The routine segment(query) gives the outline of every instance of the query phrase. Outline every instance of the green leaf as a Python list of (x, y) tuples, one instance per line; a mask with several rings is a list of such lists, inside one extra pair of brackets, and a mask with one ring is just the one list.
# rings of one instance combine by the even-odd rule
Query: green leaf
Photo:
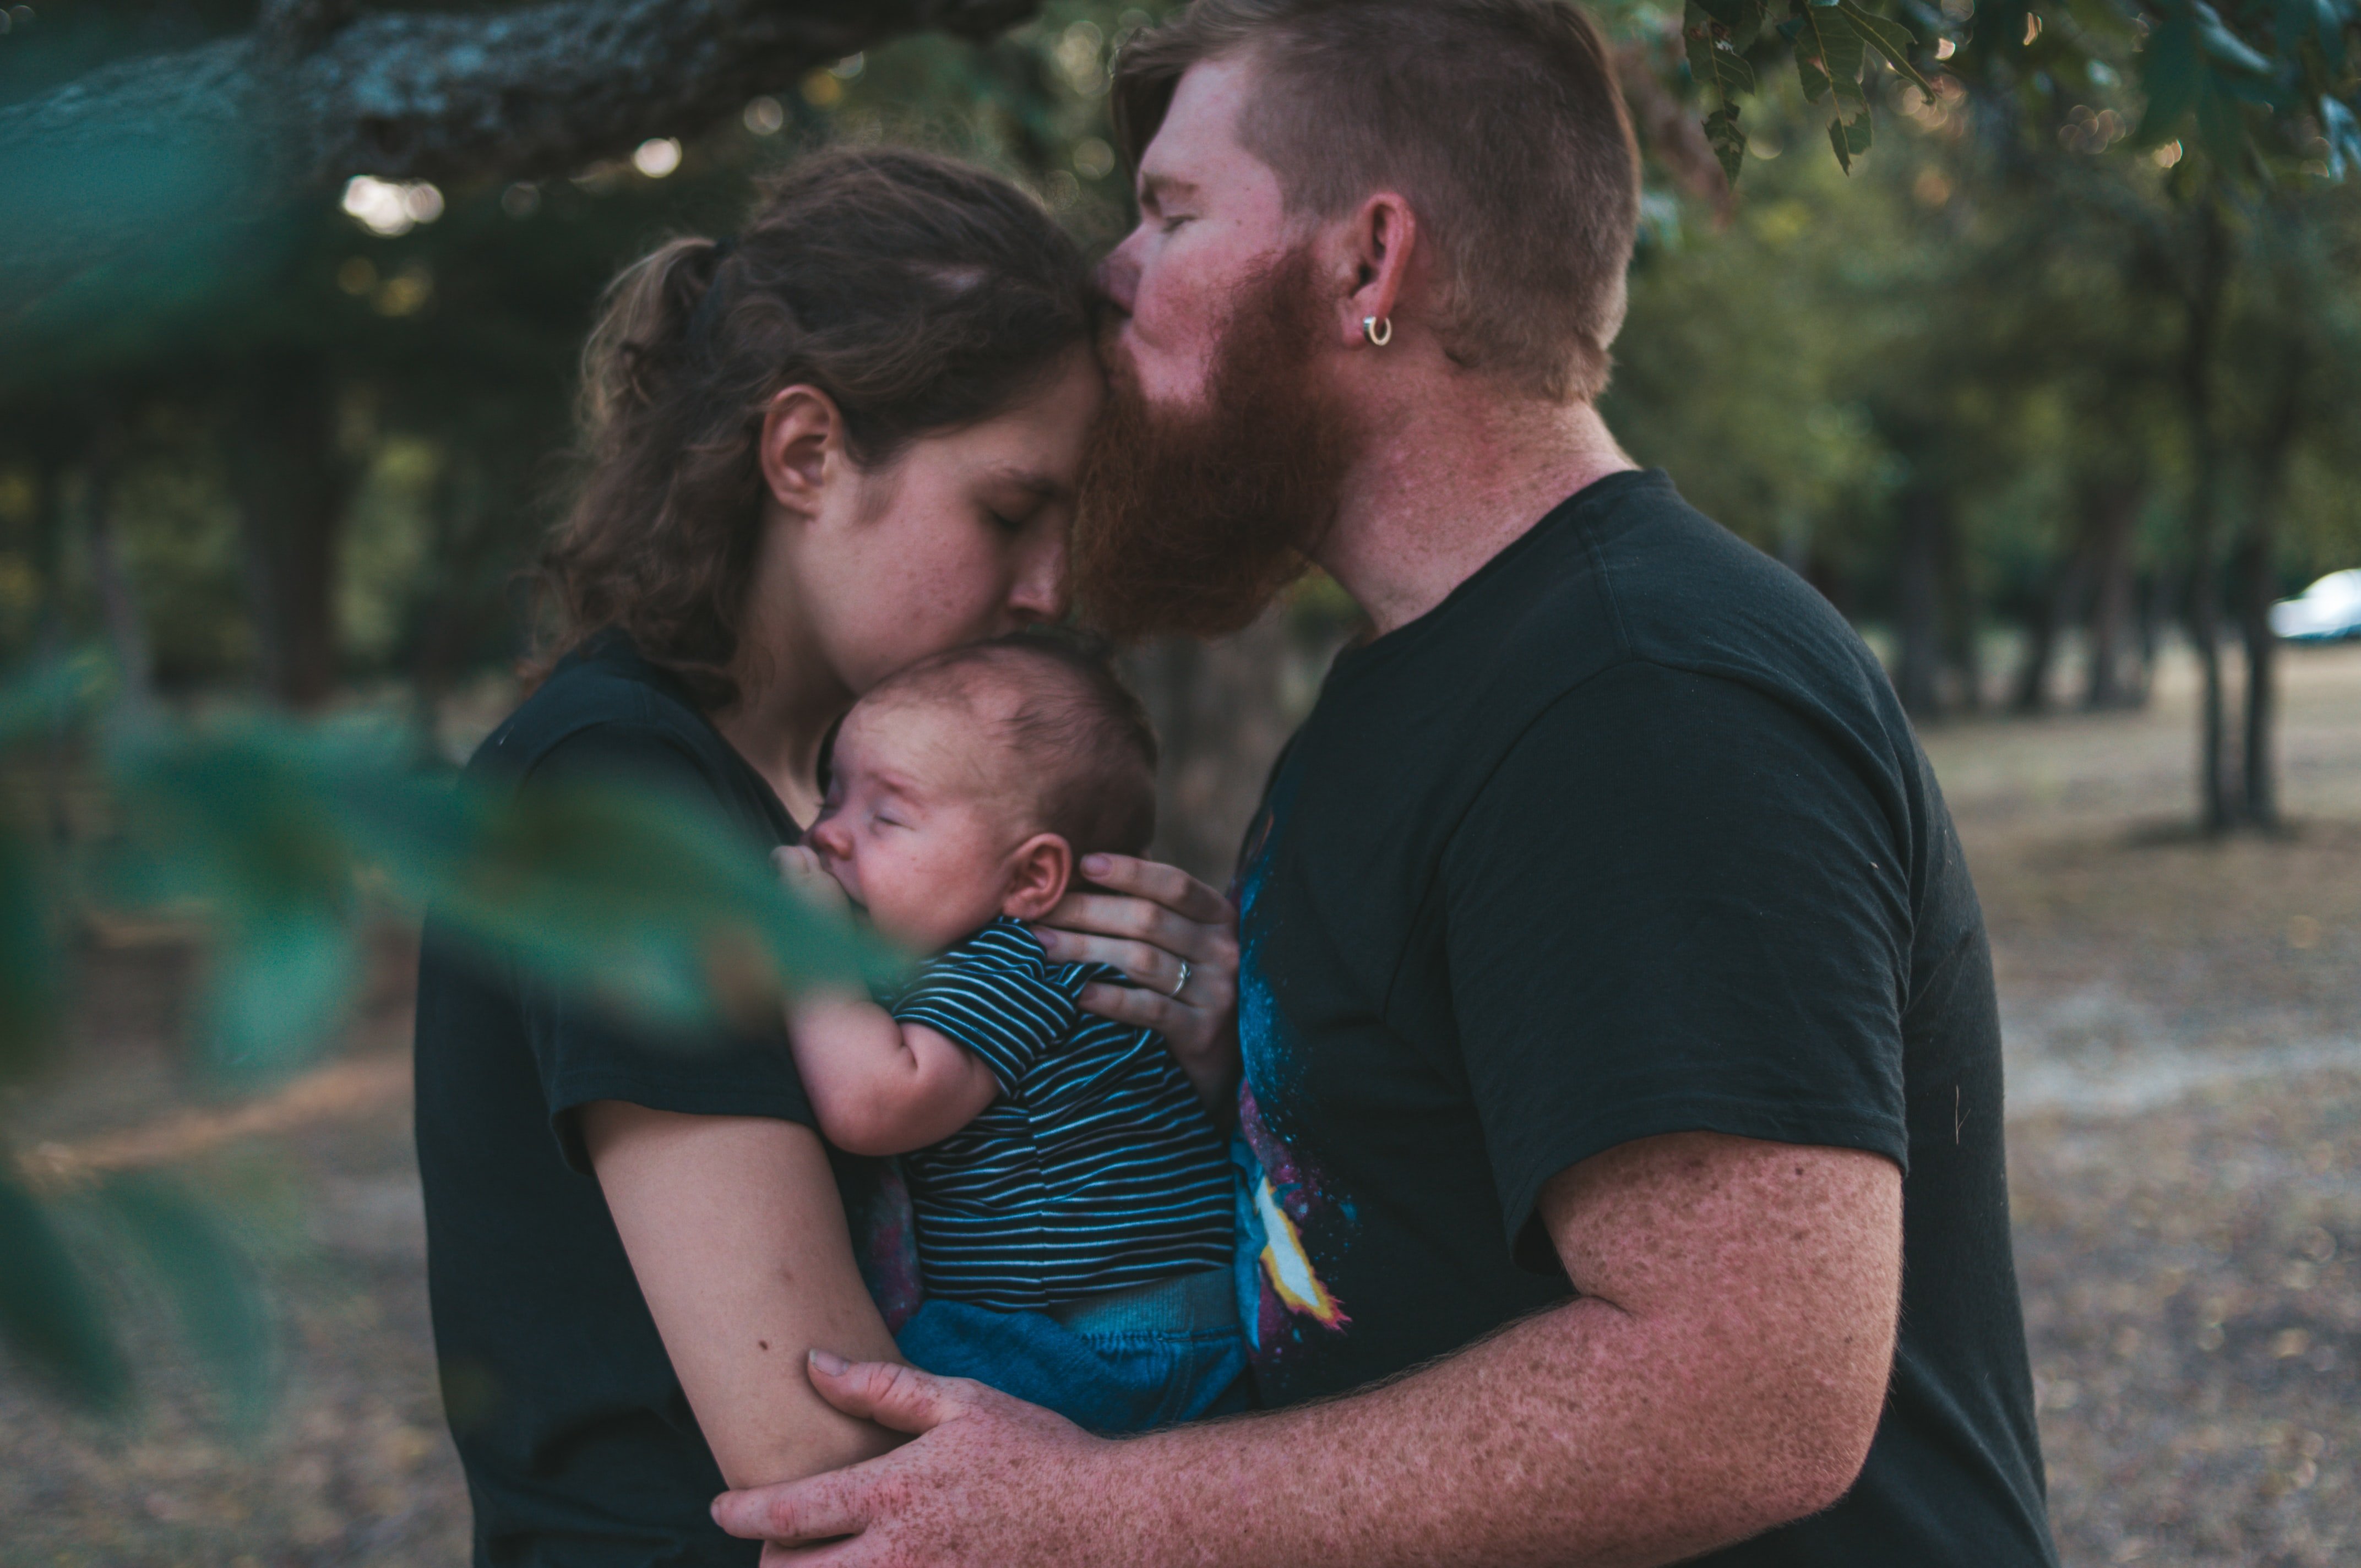
[(1851, 0), (1839, 0), (1839, 8), (1865, 41), (1880, 54), (1893, 70), (1917, 87), (1929, 104), (1936, 98), (1930, 82), (1909, 58), (1917, 42), (1915, 34), (1894, 20), (1872, 15)]
[(0, 821), (0, 1082), (22, 1077), (38, 1063), (53, 1036), (58, 1015), (61, 959), (55, 938), (53, 890), (45, 860), (36, 843), (10, 824)]
[(285, 1069), (331, 1040), (346, 1014), (350, 992), (360, 970), (348, 907), (279, 904), (251, 911), (220, 943), (203, 1004), (203, 1036), (216, 1069), (233, 1075), (248, 1076)]
[(2272, 62), (2249, 46), (2227, 27), (2212, 6), (2200, 0), (2193, 0), (2191, 9), (2196, 18), (2199, 38), (2205, 53), (2233, 69), (2268, 77), (2273, 73)]
[(1759, 38), (1769, 16), (1763, 0), (1692, 0), (1692, 5), (1725, 29), (1726, 40), (1731, 49), (1742, 55)]
[(234, 1424), (258, 1425), (271, 1403), (274, 1340), (270, 1315), (252, 1265), (220, 1230), (208, 1212), (163, 1177), (135, 1171), (111, 1177), (100, 1190), (100, 1200), (120, 1225), (169, 1300), (187, 1346), (214, 1383)]
[(1844, 172), (1850, 173), (1852, 158), (1868, 150), (1872, 141), (1871, 112), (1864, 104), (1850, 122), (1839, 117), (1829, 122), (1828, 131), (1838, 160)]
[(1711, 89), (1725, 106), (1757, 90), (1752, 66), (1722, 38), (1715, 37), (1719, 25), (1695, 4), (1691, 4), (1683, 35), (1692, 76), (1701, 89)]
[(1816, 102), (1831, 92), (1839, 99), (1866, 102), (1860, 82), (1866, 58), (1864, 41), (1847, 16), (1833, 7), (1808, 6), (1796, 16), (1794, 38), (1798, 75), (1807, 102)]
[(2330, 179), (2343, 180), (2349, 167), (2361, 167), (2361, 117), (2356, 117), (2354, 110), (2332, 96), (2323, 95), (2319, 102), (2319, 110), (2323, 137), (2328, 148), (2327, 162)]
[(13, 1180), (0, 1153), (0, 1338), (25, 1362), (60, 1385), (71, 1397), (97, 1409), (116, 1409), (127, 1402), (130, 1383), (110, 1323), (43, 1205)]
[(2236, 170), (2243, 163), (2247, 148), (2247, 131), (2236, 102), (2210, 74), (2198, 101), (2196, 115), (2199, 137), (2210, 157), (2224, 170)]
[(887, 983), (903, 963), (885, 945), (808, 907), (784, 889), (760, 845), (719, 819), (709, 803), (623, 784), (558, 789), (460, 784), (418, 773), (410, 738), (383, 725), (298, 726), (248, 719), (186, 729), (159, 723), (122, 733), (109, 753), (144, 854), (136, 866), (149, 894), (203, 901), (220, 934), (206, 1020), (222, 1060), (247, 1069), (283, 1065), (332, 1032), (357, 967), (352, 931), (364, 888), (414, 909), (431, 905), (456, 936), (497, 951), (549, 984), (591, 992), (656, 1024), (699, 1025), (775, 1006), (779, 988), (822, 978)]
[(2134, 138), (2136, 146), (2152, 147), (2173, 138), (2181, 121), (2195, 105), (2203, 83), (2204, 71), (2198, 54), (2194, 22), (2186, 12), (2175, 12), (2160, 25), (2138, 57), (2140, 84), (2147, 103)]
[(1704, 126), (1708, 138), (1729, 181), (1734, 185), (1744, 162), (1749, 140), (1739, 122), (1739, 110), (1733, 105), (1726, 105), (1706, 115)]
[(94, 655), (83, 654), (47, 662), (0, 689), (0, 746), (23, 742), (34, 730), (59, 729), (85, 714), (107, 685), (108, 672), (104, 662)]

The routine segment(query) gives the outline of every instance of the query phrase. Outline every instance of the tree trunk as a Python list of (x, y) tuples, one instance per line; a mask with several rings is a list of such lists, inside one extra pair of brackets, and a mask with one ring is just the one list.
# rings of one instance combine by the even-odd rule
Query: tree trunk
[(1973, 579), (1951, 506), (1947, 502), (1938, 514), (1938, 554), (1943, 608), (1943, 639), (1946, 660), (1954, 674), (1959, 705), (1964, 712), (1976, 713), (1982, 708), (1984, 676), (1980, 639), (1981, 617), (1975, 597)]
[(2139, 480), (2117, 481), (2101, 483), (2087, 493), (2085, 504), (2092, 529), (2090, 562), (2094, 588), (2089, 628), (2089, 655), (2083, 706), (2092, 709), (2122, 707), (2134, 700), (2125, 673), (2136, 589), (2133, 549), (2137, 517), (2145, 488)]
[(2268, 610), (2275, 595), (2270, 562), (2274, 532), (2268, 511), (2258, 510), (2238, 552), (2239, 620), (2246, 657), (2246, 688), (2243, 735), (2243, 816), (2247, 824), (2268, 830), (2279, 825), (2273, 741), (2277, 638), (2268, 622)]
[(1935, 718), (1940, 712), (1939, 670), (1941, 662), (1940, 586), (1944, 499), (1933, 490), (1914, 488), (1900, 499), (1901, 540), (1896, 585), (1897, 657), (1894, 685), (1906, 711), (1916, 718)]
[(2180, 381), (2194, 458), (2190, 527), (2190, 627), (2200, 666), (2202, 686), (2200, 746), (2200, 820), (2206, 831), (2219, 833), (2234, 827), (2238, 815), (2227, 772), (2223, 682), (2220, 660), (2221, 620), (2215, 546), (2221, 483), (2220, 444), (2213, 428), (2211, 375), (2216, 329), (2230, 270), (2229, 236), (2213, 196), (2199, 198), (2197, 265), (2191, 291)]
[[(2224, 682), (2221, 665), (2221, 627), (2218, 575), (2213, 554), (2212, 528), (2209, 518), (2192, 525), (2193, 563), (2189, 620), (2190, 632), (2201, 672), (2200, 797), (2201, 823), (2208, 832), (2224, 832), (2235, 825), (2237, 814), (2228, 775)], [(2210, 512), (2210, 503), (2199, 503)]]
[(2165, 630), (2175, 616), (2175, 607), (2181, 601), (2181, 584), (2177, 571), (2169, 565), (2160, 565), (2147, 578), (2140, 601), (2137, 643), (2138, 652), (2136, 689), (2130, 701), (2143, 707), (2152, 696)]
[(140, 711), (152, 703), (154, 673), (152, 650), (135, 588), (122, 557), (115, 506), (127, 437), (112, 420), (103, 425), (90, 446), (85, 495), (85, 533), (93, 586), (109, 649), (117, 671), (120, 701), (126, 709)]
[(2309, 350), (2301, 340), (2290, 338), (2278, 378), (2278, 394), (2255, 457), (2257, 474), (2251, 514), (2238, 550), (2239, 620), (2246, 652), (2246, 685), (2243, 742), (2243, 806), (2246, 822), (2264, 829), (2277, 828), (2279, 823), (2274, 743), (2278, 640), (2268, 617), (2277, 588), (2273, 568), (2279, 511), (2286, 492), (2290, 465), (2304, 411), (2302, 389)]
[(243, 553), (257, 646), (259, 685), (269, 697), (296, 709), (317, 707), (332, 694), (337, 675), (335, 606), (338, 542), (353, 477), (336, 447), (334, 384), (324, 361), (309, 354), (263, 356), (247, 369), (231, 438), (232, 477), (243, 516)]
[(2048, 711), (2059, 638), (2079, 617), (2090, 559), (2088, 518), (2081, 522), (2071, 542), (2054, 567), (2050, 582), (2028, 621), (2026, 652), (2013, 686), (2011, 708), (2021, 715)]

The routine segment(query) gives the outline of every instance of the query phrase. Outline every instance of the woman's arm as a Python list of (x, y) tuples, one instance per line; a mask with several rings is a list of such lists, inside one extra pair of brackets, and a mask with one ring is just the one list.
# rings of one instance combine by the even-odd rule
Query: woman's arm
[(808, 1349), (858, 1343), (865, 1359), (897, 1360), (895, 1344), (858, 1274), (838, 1190), (823, 1146), (812, 1129), (780, 1119), (664, 1113), (609, 1099), (582, 1108), (582, 1132), (597, 1177), (673, 1365), (725, 1479), (734, 1487), (807, 1476), (883, 1453), (902, 1439), (837, 1411), (818, 1396), (804, 1370)]
[(1159, 1031), (1207, 1107), (1223, 1109), (1236, 1089), (1239, 1069), (1235, 1003), (1239, 959), (1236, 912), (1221, 894), (1177, 867), (1123, 855), (1095, 854), (1084, 858), (1081, 871), (1096, 890), (1072, 892), (1031, 928), (1056, 963), (1101, 962), (1121, 970), (1139, 989), (1098, 983), (1083, 989), (1080, 1005), (1104, 1016)]
[(899, 1021), (866, 997), (822, 992), (798, 996), (788, 1017), (793, 1055), (824, 1135), (834, 1146), (856, 1155), (884, 1156), (905, 1153), (947, 1138), (983, 1112), (1000, 1091), (994, 1074), (980, 1058), (925, 1025)]

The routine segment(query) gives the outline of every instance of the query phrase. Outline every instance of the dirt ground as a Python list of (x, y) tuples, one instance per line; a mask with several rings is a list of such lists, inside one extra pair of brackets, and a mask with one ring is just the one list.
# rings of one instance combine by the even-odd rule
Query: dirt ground
[[(2017, 1239), (2057, 1532), (2068, 1564), (2324, 1564), (2361, 1560), (2361, 649), (2290, 653), (2286, 686), (2286, 837), (2212, 843), (2186, 835), (2193, 729), (2186, 676), (2168, 680), (2145, 713), (1949, 724), (1927, 737), (1969, 850), (1994, 935), (2009, 1038), (2012, 1156)], [(20, 1157), (36, 1175), (64, 1187), (93, 1164), (157, 1161), (215, 1203), (260, 1267), (283, 1330), (273, 1413), (257, 1428), (229, 1423), (135, 1274), (110, 1282), (132, 1322), (148, 1392), (137, 1417), (115, 1425), (70, 1414), (0, 1366), (0, 1565), (121, 1568), (450, 1564), (467, 1555), (467, 1504), (434, 1392), (401, 1048), (408, 1025), (401, 943), (390, 938), (379, 982), (339, 1062), (262, 1104), (225, 1102), (188, 1080), (174, 1042), (186, 953), (136, 929), (114, 931), (88, 953), (71, 1071), (0, 1107)]]

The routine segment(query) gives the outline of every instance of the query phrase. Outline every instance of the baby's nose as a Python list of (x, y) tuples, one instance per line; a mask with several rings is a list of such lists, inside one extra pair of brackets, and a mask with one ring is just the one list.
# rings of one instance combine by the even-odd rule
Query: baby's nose
[(848, 857), (851, 851), (850, 835), (838, 817), (823, 817), (816, 821), (806, 836), (807, 843), (818, 853), (826, 858), (841, 859)]

